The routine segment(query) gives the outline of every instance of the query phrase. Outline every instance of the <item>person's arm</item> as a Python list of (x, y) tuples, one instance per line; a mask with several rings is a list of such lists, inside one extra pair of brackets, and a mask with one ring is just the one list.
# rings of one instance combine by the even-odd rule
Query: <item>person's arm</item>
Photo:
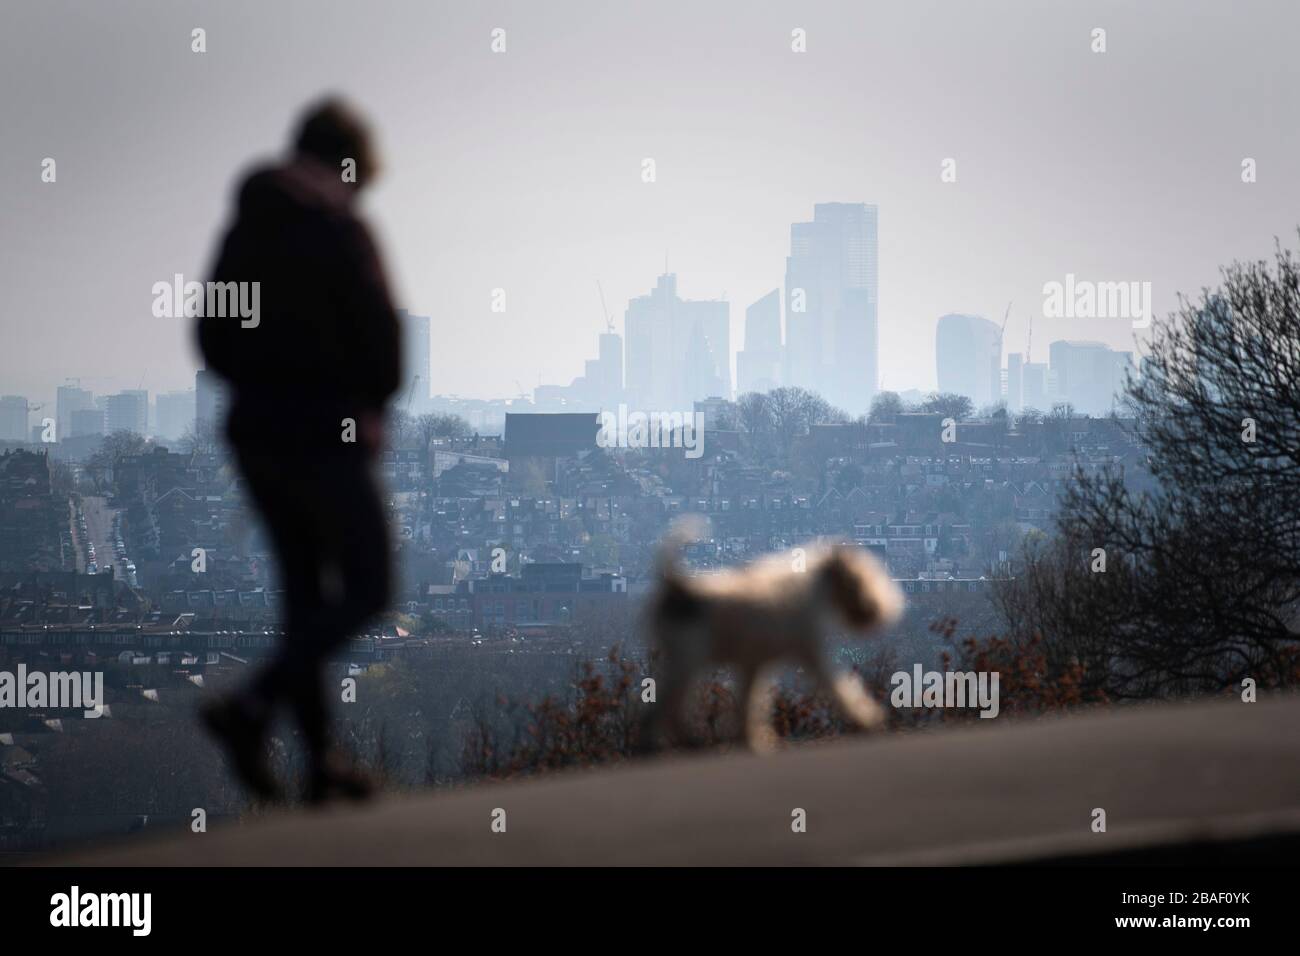
[(347, 336), (344, 344), (356, 358), (350, 372), (355, 392), (379, 409), (395, 393), (400, 384), (402, 372), (401, 331), (378, 252), (366, 227), (358, 220), (348, 220), (342, 228), (342, 261), (336, 276), (340, 282), (338, 301), (342, 328)]
[[(239, 358), (232, 340), (230, 319), (205, 316), (199, 318), (196, 323), (198, 345), (207, 367), (227, 380), (234, 376)], [(210, 281), (225, 281), (231, 270), (231, 251), (236, 242), (236, 227), (228, 231), (222, 242), (215, 264), (208, 274)]]

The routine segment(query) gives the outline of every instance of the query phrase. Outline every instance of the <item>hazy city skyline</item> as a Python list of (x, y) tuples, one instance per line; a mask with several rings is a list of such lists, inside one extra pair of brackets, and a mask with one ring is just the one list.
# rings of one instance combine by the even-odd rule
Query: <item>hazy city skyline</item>
[[(1270, 92), (1293, 87), (1300, 74), (1277, 18), (1300, 17), (1273, 4), (1163, 4), (1181, 15), (1163, 24), (1156, 5), (1045, 9), (1029, 2), (931, 12), (924, 3), (861, 11), (853, 5), (662, 4), (654, 17), (631, 18), (596, 4), (570, 3), (562, 17), (525, 5), (392, 5), (401, 18), (351, 16), (299, 3), (180, 10), (130, 2), (65, 16), (62, 3), (6, 9), (0, 34), (7, 149), (0, 156), (0, 201), (6, 223), (0, 262), (5, 348), (0, 353), (0, 392), (48, 402), (67, 377), (100, 395), (144, 387), (153, 395), (192, 387), (197, 366), (189, 320), (152, 317), (150, 287), (176, 273), (204, 277), (238, 172), (282, 151), (296, 111), (326, 89), (343, 91), (372, 113), (389, 170), (366, 209), (382, 240), (401, 306), (433, 320), (432, 392), (501, 398), (579, 377), (603, 327), (597, 280), (621, 334), (626, 306), (668, 267), (684, 299), (728, 301), (733, 383), (747, 308), (783, 282), (791, 223), (810, 221), (816, 203), (866, 202), (879, 208), (879, 369), (884, 389), (935, 388), (935, 324), (956, 311), (998, 321), (1012, 299), (1005, 351), (1023, 351), (1028, 314), (1035, 314), (1035, 362), (1055, 339), (1092, 339), (1124, 351), (1135, 348), (1129, 321), (1042, 318), (1043, 285), (1072, 274), (1094, 281), (1151, 281), (1156, 315), (1174, 308), (1176, 292), (1194, 293), (1231, 259), (1267, 256), (1275, 237), (1293, 239), (1300, 190), (1287, 174), (1300, 154), (1300, 132), (1276, 121)], [(191, 28), (207, 30), (207, 53), (190, 52)], [(1241, 183), (1244, 157), (1258, 161), (1258, 183)], [(1107, 52), (1090, 51), (1092, 28), (1107, 29)], [(791, 52), (791, 30), (807, 30), (807, 53)], [(507, 52), (491, 52), (491, 30), (507, 30)], [(41, 182), (43, 158), (57, 160), (57, 182)], [(941, 162), (956, 159), (957, 182), (941, 182)], [(495, 288), (506, 289), (506, 313), (490, 311)], [(656, 160), (656, 182), (642, 182), (643, 159)]]
[[(726, 866), (771, 868), (773, 910), (792, 896), (778, 867), (853, 867), (852, 883), (818, 879), (818, 904), (870, 893), (910, 942), (938, 898), (887, 871), (920, 864), (958, 875), (945, 898), (998, 914), (1019, 936), (1116, 928), (1246, 929), (1270, 923), (1268, 868), (1294, 861), (1300, 706), (1300, 159), (1299, 4), (1282, 0), (696, 0), (16, 1), (0, 4), (0, 865), (30, 867), (4, 899), (7, 939), (74, 927), (165, 938), (194, 936), (196, 893), (212, 895), (210, 868), (312, 866), (309, 889), (224, 896), (219, 932), (375, 943), (366, 906), (421, 932), (433, 898), (476, 927), (462, 900), (497, 897), (456, 879), (376, 875), (376, 867), (565, 866), (544, 892), (511, 897), (513, 923), (549, 927), (611, 885), (600, 867)], [(1174, 877), (1145, 889), (1129, 868), (1155, 865)], [(1205, 886), (1200, 869), (1227, 863), (1237, 875)], [(348, 916), (321, 908), (324, 899), (362, 900)]]

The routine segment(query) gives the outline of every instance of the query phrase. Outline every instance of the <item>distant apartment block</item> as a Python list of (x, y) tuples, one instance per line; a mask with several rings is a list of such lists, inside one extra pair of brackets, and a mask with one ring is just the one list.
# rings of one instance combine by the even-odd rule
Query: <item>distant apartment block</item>
[(148, 434), (148, 392), (144, 390), (129, 390), (105, 397), (106, 432), (129, 431), (143, 436)]
[[(95, 410), (95, 398), (92, 392), (77, 385), (67, 385), (56, 388), (56, 422), (57, 436), (59, 440), (73, 436), (73, 415), (76, 411)], [(102, 433), (102, 427), (98, 433)]]
[(694, 403), (693, 411), (701, 416), (700, 420), (705, 430), (710, 431), (721, 428), (724, 414), (731, 406), (729, 402), (721, 397), (714, 396)]
[(27, 398), (23, 396), (8, 395), (0, 397), (0, 440), (30, 442), (29, 419), (29, 404)]
[(209, 431), (219, 431), (223, 426), (228, 404), (227, 386), (212, 370), (200, 369), (196, 374), (196, 409), (195, 414), (196, 428)]
[(159, 394), (156, 399), (156, 432), (158, 436), (170, 440), (176, 440), (181, 438), (194, 427), (196, 412), (196, 390), (190, 389)]

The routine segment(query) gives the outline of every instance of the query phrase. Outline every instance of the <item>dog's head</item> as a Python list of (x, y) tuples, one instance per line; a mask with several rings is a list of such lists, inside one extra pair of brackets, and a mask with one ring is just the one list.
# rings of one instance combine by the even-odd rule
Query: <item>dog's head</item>
[(829, 600), (849, 626), (860, 631), (872, 631), (893, 623), (900, 617), (904, 604), (902, 592), (889, 576), (886, 568), (873, 556), (860, 548), (838, 545), (830, 549), (818, 569)]

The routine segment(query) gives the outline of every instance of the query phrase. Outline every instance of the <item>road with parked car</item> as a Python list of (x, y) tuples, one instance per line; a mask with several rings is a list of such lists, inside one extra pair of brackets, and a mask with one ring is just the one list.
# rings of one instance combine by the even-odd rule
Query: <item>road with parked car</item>
[(81, 510), (74, 518), (74, 528), (78, 543), (78, 569), (91, 574), (99, 573), (108, 568), (113, 567), (119, 579), (130, 584), (134, 584), (135, 568), (127, 555), (121, 522), (121, 513), (110, 507), (107, 498), (100, 496), (88, 496), (81, 498)]

